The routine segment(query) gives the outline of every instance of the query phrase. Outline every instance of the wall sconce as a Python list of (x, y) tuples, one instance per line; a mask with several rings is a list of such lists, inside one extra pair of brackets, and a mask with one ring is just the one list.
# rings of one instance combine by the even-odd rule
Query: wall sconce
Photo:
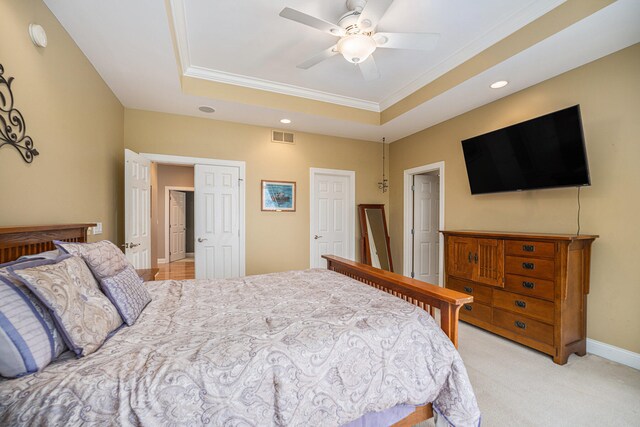
[(386, 157), (385, 155), (386, 137), (383, 137), (382, 142), (382, 181), (378, 181), (378, 188), (384, 193), (388, 191), (389, 183), (388, 185), (388, 180), (386, 177), (385, 171)]
[(48, 42), (46, 33), (43, 27), (39, 24), (31, 23), (29, 26), (29, 32), (31, 39), (35, 46), (45, 48)]

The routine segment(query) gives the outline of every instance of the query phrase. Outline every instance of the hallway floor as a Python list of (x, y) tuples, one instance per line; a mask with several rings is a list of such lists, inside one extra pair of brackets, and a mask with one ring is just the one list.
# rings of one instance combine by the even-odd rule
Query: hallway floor
[(193, 258), (187, 258), (167, 264), (158, 264), (159, 271), (156, 277), (156, 280), (180, 280), (195, 279), (195, 264)]

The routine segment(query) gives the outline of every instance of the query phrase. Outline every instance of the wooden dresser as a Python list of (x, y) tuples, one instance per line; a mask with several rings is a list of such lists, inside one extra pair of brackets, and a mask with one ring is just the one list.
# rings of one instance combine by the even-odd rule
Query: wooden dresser
[(443, 231), (445, 238), (445, 287), (472, 295), (475, 302), (462, 306), (459, 319), (550, 355), (556, 364), (565, 364), (570, 354), (575, 353), (581, 356), (586, 355), (586, 334), (587, 296), (589, 289), (590, 252), (592, 242), (599, 236), (512, 233), (461, 231)]

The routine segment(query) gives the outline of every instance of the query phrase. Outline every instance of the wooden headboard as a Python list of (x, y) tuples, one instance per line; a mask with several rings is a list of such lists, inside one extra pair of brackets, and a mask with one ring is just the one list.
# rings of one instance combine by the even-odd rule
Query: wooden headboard
[(70, 242), (86, 242), (88, 228), (97, 225), (92, 223), (85, 223), (83, 224), (75, 224), (36, 226), (0, 227), (0, 263), (9, 262), (15, 260), (21, 256), (37, 254), (41, 252), (55, 249), (55, 245), (51, 241), (58, 240)]

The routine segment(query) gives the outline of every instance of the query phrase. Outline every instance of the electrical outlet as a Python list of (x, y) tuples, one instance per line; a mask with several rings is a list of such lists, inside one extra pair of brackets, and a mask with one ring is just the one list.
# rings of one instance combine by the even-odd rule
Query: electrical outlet
[(97, 235), (102, 234), (102, 223), (97, 221), (96, 226), (92, 227), (92, 233), (93, 235)]

